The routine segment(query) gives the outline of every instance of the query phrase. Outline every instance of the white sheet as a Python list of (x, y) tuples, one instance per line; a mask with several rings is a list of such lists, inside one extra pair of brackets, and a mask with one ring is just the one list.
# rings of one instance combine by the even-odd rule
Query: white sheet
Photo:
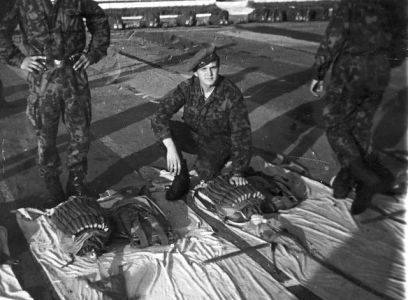
[[(31, 251), (47, 275), (61, 299), (105, 299), (102, 294), (87, 283), (86, 278), (94, 282), (110, 275), (120, 274), (114, 283), (113, 291), (120, 292), (126, 289), (126, 296), (130, 299), (167, 299), (171, 300), (192, 299), (207, 299), (211, 300), (224, 299), (297, 299), (247, 256), (239, 256), (214, 264), (201, 265), (201, 262), (209, 258), (237, 250), (235, 246), (214, 235), (211, 229), (188, 208), (188, 214), (190, 221), (188, 227), (188, 233), (174, 244), (164, 247), (151, 247), (140, 250), (136, 250), (129, 247), (121, 248), (103, 255), (96, 261), (86, 258), (77, 257), (74, 263), (66, 267), (60, 267), (70, 261), (70, 257), (59, 250), (56, 232), (52, 230), (46, 216), (41, 216), (33, 220), (29, 220), (23, 217), (29, 210), (22, 209), (18, 215), (18, 221), (30, 246)], [(124, 294), (116, 299), (126, 299)], [(182, 233), (186, 228), (179, 228)]]
[[(339, 200), (333, 198), (331, 189), (318, 182), (303, 177), (309, 188), (308, 199), (295, 208), (280, 213), (280, 220), (289, 231), (304, 240), (313, 254), (360, 281), (366, 286), (389, 296), (394, 299), (405, 299), (404, 260), (404, 224), (388, 219), (364, 224), (364, 221), (379, 216), (379, 213), (369, 209), (362, 214), (353, 218), (349, 212), (352, 199)], [(306, 256), (292, 253), (283, 247), (278, 247), (276, 255), (279, 268), (324, 299), (336, 300), (347, 299), (379, 299), (374, 295), (335, 274)], [(405, 203), (400, 199), (398, 203), (394, 198), (376, 195), (372, 203), (387, 212), (395, 212), (405, 209)], [(252, 160), (252, 165), (261, 171), (268, 173), (275, 167), (257, 157)]]
[[(59, 250), (56, 234), (44, 216), (29, 221), (22, 216), (27, 210), (20, 210), (18, 221), (33, 253), (62, 299), (108, 299), (87, 283), (86, 278), (92, 282), (120, 273), (111, 284), (116, 292), (126, 290), (126, 296), (130, 299), (270, 299), (297, 299), (245, 254), (206, 265), (201, 264), (203, 260), (237, 250), (235, 246), (213, 234), (209, 226), (180, 201), (173, 203), (163, 201), (163, 194), (157, 193), (158, 205), (165, 204), (163, 211), (170, 216), (170, 221), (181, 237), (175, 244), (164, 247), (152, 247), (142, 250), (137, 250), (126, 247), (104, 254), (96, 261), (78, 256), (74, 263), (62, 269), (60, 267), (70, 261), (70, 257)], [(349, 212), (352, 199), (338, 200), (331, 197), (331, 189), (315, 181), (304, 178), (309, 188), (308, 199), (295, 208), (281, 212), (279, 220), (288, 230), (306, 243), (314, 255), (360, 281), (366, 286), (395, 299), (404, 299), (404, 273), (403, 246), (404, 226), (392, 220), (385, 220), (364, 224), (360, 221), (380, 215), (370, 209), (359, 217), (353, 218)], [(353, 299), (366, 300), (379, 299), (377, 296), (320, 264), (304, 253), (292, 250), (282, 245), (276, 249), (275, 258), (279, 268), (293, 279), (285, 285), (301, 284), (324, 300)], [(376, 195), (374, 204), (388, 212), (397, 211), (404, 208), (403, 203)], [(266, 172), (275, 172), (274, 167), (256, 156), (251, 163), (254, 168)], [(261, 242), (259, 238), (246, 234), (234, 227), (229, 227), (253, 244)], [(262, 249), (262, 253), (272, 261), (271, 249)], [(122, 295), (117, 299), (126, 299)]]
[(6, 264), (2, 264), (4, 265), (0, 265), (0, 299), (21, 300), (31, 300), (33, 299), (27, 292), (23, 290), (12, 269), (10, 265)]

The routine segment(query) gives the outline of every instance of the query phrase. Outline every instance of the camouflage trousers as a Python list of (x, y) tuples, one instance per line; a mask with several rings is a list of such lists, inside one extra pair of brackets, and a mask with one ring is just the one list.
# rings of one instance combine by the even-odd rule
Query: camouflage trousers
[(190, 129), (184, 122), (176, 121), (170, 121), (170, 128), (173, 140), (180, 155), (184, 152), (197, 155), (197, 160), (194, 166), (201, 180), (209, 180), (219, 175), (223, 167), (230, 157), (231, 147), (229, 137), (224, 136), (214, 137), (206, 137), (198, 134)]
[(390, 76), (390, 68), (388, 60), (385, 55), (377, 55), (357, 56), (345, 55), (340, 57), (333, 68), (331, 77), (325, 97), (326, 105), (323, 112), (323, 116), (325, 120), (327, 137), (329, 142), (343, 168), (349, 166), (350, 162), (356, 159), (365, 159), (370, 150), (372, 124), (374, 115), (381, 102), (384, 91), (388, 84)]
[(87, 164), (87, 156), (89, 149), (89, 131), (91, 119), (91, 99), (87, 76), (85, 70), (75, 71), (69, 66), (58, 68), (52, 68), (41, 74), (28, 74), (29, 92), (27, 104), (27, 117), (36, 132), (38, 147), (38, 160), (40, 176), (45, 177), (51, 175), (57, 175), (61, 173), (61, 163), (57, 147), (57, 135), (60, 118), (65, 124), (68, 138), (67, 161), (67, 166), (70, 171), (84, 171), (86, 174)]

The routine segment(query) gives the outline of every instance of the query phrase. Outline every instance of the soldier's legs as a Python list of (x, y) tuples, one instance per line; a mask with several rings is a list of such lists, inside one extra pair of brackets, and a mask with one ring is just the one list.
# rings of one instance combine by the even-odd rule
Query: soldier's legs
[(326, 106), (323, 111), (323, 115), (326, 126), (326, 134), (330, 145), (336, 154), (341, 167), (348, 167), (351, 161), (361, 156), (360, 148), (353, 134), (356, 115), (356, 108), (353, 102), (353, 99), (349, 93), (342, 89), (338, 90), (329, 90), (325, 96)]
[(199, 146), (197, 159), (196, 164), (196, 169), (200, 179), (205, 181), (210, 180), (214, 178), (220, 174), (223, 167), (230, 157), (230, 149), (231, 147), (228, 138), (219, 137), (217, 138), (208, 138), (198, 137), (198, 142)]
[(57, 149), (56, 140), (60, 115), (60, 107), (58, 86), (52, 82), (48, 82), (44, 76), (38, 81), (34, 81), (33, 77), (29, 76), (30, 93), (27, 102), (27, 116), (30, 123), (36, 131), (38, 147), (38, 160), (40, 176), (44, 179), (47, 190), (49, 194), (49, 201), (51, 205), (64, 201), (65, 197), (59, 178), (61, 171), (61, 164)]
[(367, 182), (370, 186), (377, 183), (378, 178), (367, 169), (364, 160), (369, 142), (369, 137), (360, 135), (362, 131), (368, 134), (369, 130), (363, 126), (369, 123), (364, 112), (363, 108), (360, 104), (365, 99), (359, 99), (357, 94), (350, 93), (345, 87), (340, 94), (332, 93), (329, 92), (326, 99), (328, 103), (324, 111), (324, 116), (327, 128), (326, 132), (329, 143), (336, 154), (340, 163), (341, 168), (333, 183), (333, 195), (337, 198), (345, 198), (353, 187), (356, 181)]
[(170, 121), (170, 129), (173, 140), (180, 155), (184, 152), (191, 154), (198, 154), (198, 145), (196, 141), (196, 135), (184, 122), (176, 121)]
[(359, 146), (362, 154), (362, 159), (352, 162), (350, 166), (353, 175), (357, 182), (356, 197), (352, 204), (351, 211), (355, 215), (363, 212), (368, 208), (375, 193), (382, 193), (387, 191), (391, 186), (393, 179), (392, 174), (388, 172), (382, 172), (386, 169), (371, 163), (371, 131), (374, 115), (378, 108), (381, 102), (383, 94), (389, 79), (389, 73), (386, 72), (388, 66), (381, 63), (381, 56), (379, 61), (373, 59), (372, 74), (367, 77), (366, 86), (367, 92), (364, 98), (360, 99), (358, 110), (356, 114), (355, 123), (353, 129), (353, 135)]
[(333, 70), (332, 76), (325, 100), (327, 103), (323, 113), (326, 124), (327, 136), (330, 144), (337, 156), (342, 167), (348, 167), (352, 160), (364, 158), (369, 150), (370, 142), (370, 131), (374, 114), (380, 104), (383, 93), (388, 83), (390, 70), (388, 61), (386, 57), (381, 55), (352, 57), (352, 55), (341, 57)]
[(371, 147), (371, 130), (373, 123), (373, 119), (376, 112), (381, 103), (384, 92), (389, 82), (390, 76), (390, 68), (388, 58), (384, 55), (376, 55), (372, 56), (368, 56), (364, 58), (362, 70), (360, 77), (356, 84), (352, 86), (352, 93), (351, 97), (358, 99), (355, 122), (354, 124), (352, 133), (360, 148), (364, 159), (366, 159)]
[(69, 142), (67, 154), (67, 166), (69, 171), (69, 175), (66, 190), (68, 196), (73, 195), (88, 195), (86, 179), (87, 169), (87, 156), (89, 151), (90, 137), (91, 109), (91, 96), (85, 71), (74, 72), (70, 67), (65, 70), (66, 82), (63, 88), (64, 116), (65, 123), (69, 137)]
[(175, 144), (179, 155), (181, 160), (181, 166), (180, 173), (176, 175), (171, 185), (166, 193), (166, 199), (172, 201), (177, 200), (181, 198), (188, 192), (190, 184), (190, 179), (186, 161), (182, 156), (182, 152), (186, 152), (192, 154), (197, 154), (197, 144), (193, 136), (194, 134), (186, 124), (182, 122), (178, 121), (170, 121), (170, 129), (173, 141)]
[(185, 123), (177, 121), (170, 121), (170, 128), (173, 140), (181, 156), (183, 151), (184, 152), (197, 155), (197, 160), (195, 166), (197, 172), (201, 180), (208, 180), (217, 176), (227, 161), (230, 155), (230, 143), (228, 138), (213, 137), (209, 138), (203, 137), (192, 131)]
[(355, 180), (358, 184), (356, 199), (353, 203), (352, 214), (362, 213), (368, 206), (374, 193), (381, 190), (381, 182), (377, 175), (369, 169), (365, 160), (369, 151), (371, 126), (374, 114), (380, 102), (384, 90), (388, 82), (389, 77), (387, 65), (383, 67), (381, 61), (372, 63), (376, 59), (371, 58), (345, 60), (346, 69), (339, 68), (338, 73), (334, 73), (333, 79), (327, 94), (327, 105), (324, 111), (324, 116), (327, 127), (327, 136), (330, 144), (335, 152), (342, 167), (332, 186), (338, 190), (343, 188), (338, 195), (343, 196), (347, 194), (350, 184)]
[(351, 162), (361, 158), (360, 146), (353, 133), (356, 119), (356, 108), (353, 102), (353, 98), (347, 92), (344, 88), (328, 91), (326, 98), (327, 104), (323, 113), (326, 124), (326, 133), (329, 143), (336, 155), (341, 166), (340, 170), (332, 184), (333, 188), (333, 196), (337, 198), (346, 198), (354, 185), (354, 181), (350, 169)]
[(166, 195), (167, 200), (176, 200), (181, 198), (188, 190), (190, 182), (186, 161), (182, 157), (182, 152), (184, 152), (197, 155), (197, 160), (195, 166), (197, 172), (201, 180), (208, 180), (217, 176), (221, 171), (230, 156), (230, 144), (227, 138), (205, 138), (196, 134), (185, 123), (178, 121), (170, 121), (170, 129), (172, 136), (174, 142), (181, 158), (181, 169), (180, 174), (176, 176)]

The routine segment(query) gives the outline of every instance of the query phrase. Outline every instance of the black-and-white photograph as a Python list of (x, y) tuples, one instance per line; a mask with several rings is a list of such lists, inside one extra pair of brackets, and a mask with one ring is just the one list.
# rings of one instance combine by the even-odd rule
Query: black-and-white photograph
[(406, 287), (406, 212), (408, 173), (408, 67), (408, 1), (399, 0), (0, 0), (0, 299), (19, 300), (319, 300), (407, 300)]

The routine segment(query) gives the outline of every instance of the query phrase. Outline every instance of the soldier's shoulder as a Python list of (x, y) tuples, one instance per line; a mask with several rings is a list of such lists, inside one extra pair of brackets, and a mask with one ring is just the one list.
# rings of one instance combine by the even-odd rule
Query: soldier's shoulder
[(221, 84), (223, 88), (223, 92), (227, 94), (228, 95), (232, 96), (233, 99), (232, 100), (236, 98), (238, 100), (241, 95), (242, 95), (241, 91), (237, 85), (231, 80), (223, 76), (220, 76), (220, 84)]
[(193, 76), (181, 82), (177, 85), (177, 87), (183, 89), (183, 90), (192, 88), (196, 83), (195, 77)]
[(192, 76), (186, 80), (182, 82), (186, 84), (184, 85), (190, 85), (192, 86), (199, 83), (199, 81), (197, 77), (193, 75), (194, 76)]

